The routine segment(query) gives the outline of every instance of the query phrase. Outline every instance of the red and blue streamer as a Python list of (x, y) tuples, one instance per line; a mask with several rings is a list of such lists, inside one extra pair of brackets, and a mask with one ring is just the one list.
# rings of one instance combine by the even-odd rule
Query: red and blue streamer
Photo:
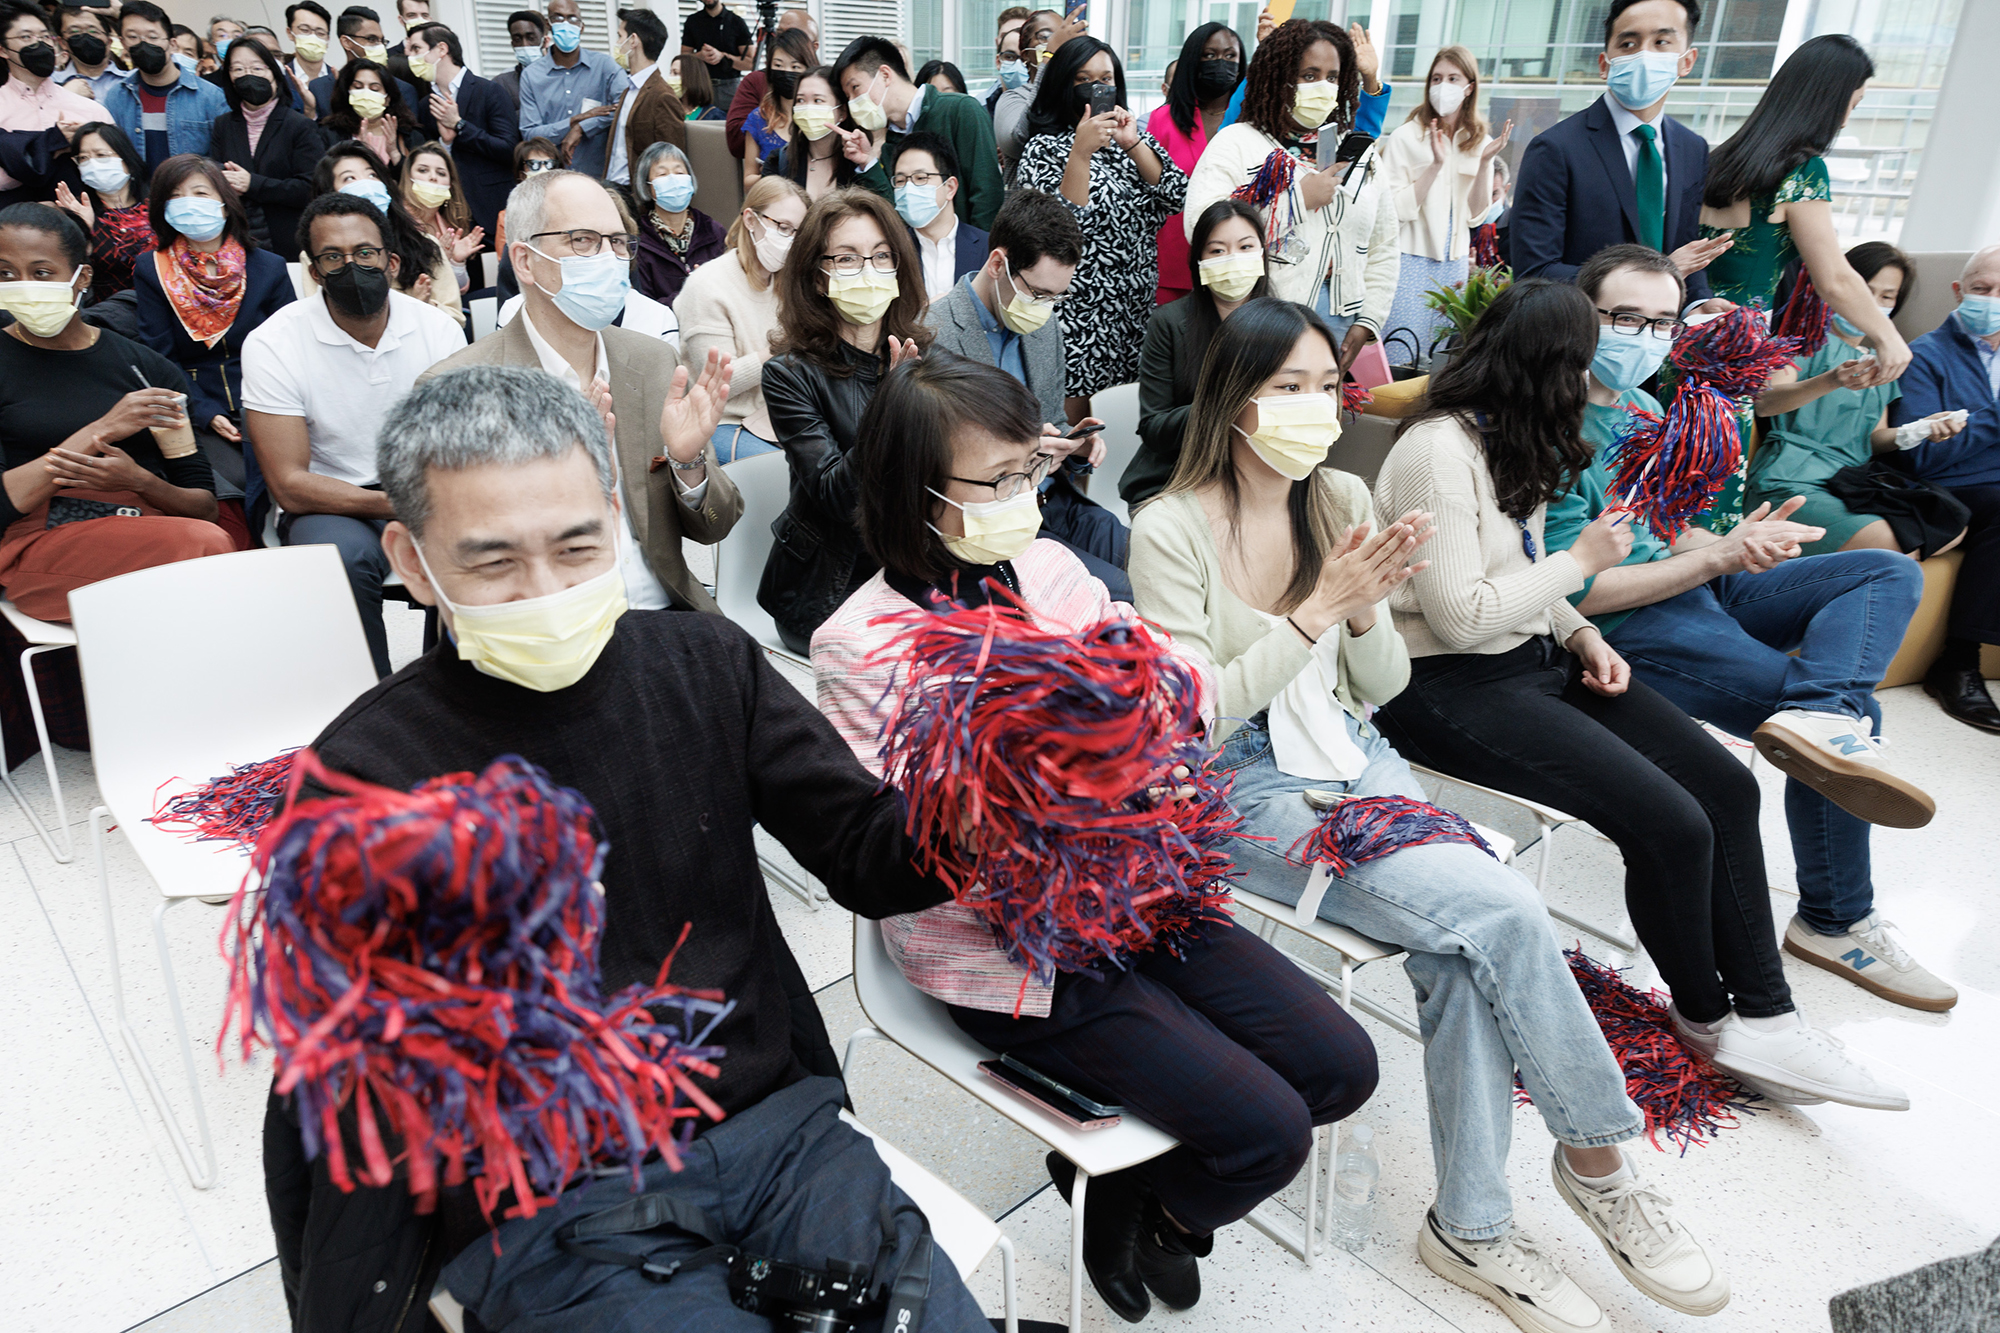
[(1673, 542), (1703, 513), (1741, 462), (1742, 446), (1737, 420), (1737, 400), (1760, 394), (1775, 371), (1791, 363), (1798, 351), (1797, 339), (1769, 336), (1759, 311), (1740, 306), (1721, 317), (1687, 329), (1675, 343), (1670, 358), (1680, 372), (1681, 384), (1664, 416), (1635, 409), (1611, 450), (1612, 496), (1622, 498), (1620, 506), (1638, 516), (1662, 541)]
[(296, 747), (267, 759), (235, 767), (229, 772), (157, 805), (149, 821), (163, 829), (175, 829), (190, 841), (225, 841), (248, 848), (254, 845), (266, 824), (277, 812), (285, 800)]
[(1774, 325), (1776, 335), (1799, 339), (1798, 356), (1812, 356), (1825, 345), (1831, 313), (1817, 292), (1809, 270), (1801, 265), (1790, 296)]
[[(707, 1039), (732, 1006), (719, 993), (668, 985), (669, 955), (653, 984), (603, 995), (597, 962), (605, 914), (599, 879), (606, 851), (589, 803), (516, 755), (496, 759), (482, 774), (445, 774), (402, 794), (330, 772), (305, 750), (295, 760), (285, 809), (264, 832), (221, 939), (232, 974), (218, 1057), (235, 1027), (243, 1059), (264, 1043), (275, 1049), (277, 1094), (295, 1096), (307, 1156), (325, 1157), (335, 1185), (385, 1187), (401, 1174), (421, 1213), (434, 1208), (438, 1189), (471, 1180), (481, 1212), (491, 1220), (511, 1190), (506, 1216), (531, 1216), (589, 1165), (622, 1164), (634, 1174), (653, 1150), (675, 1167), (698, 1118), (721, 1119), (722, 1112), (691, 1076), (714, 1077), (722, 1051)], [(307, 778), (334, 795), (297, 801)]]
[(1264, 242), (1267, 252), (1274, 252), (1279, 241), (1293, 226), (1292, 209), (1287, 208), (1281, 220), (1278, 204), (1290, 196), (1298, 168), (1297, 160), (1283, 148), (1274, 148), (1250, 180), (1232, 191), (1230, 197), (1265, 211), (1265, 229)]
[[(903, 795), (921, 865), (988, 920), (1011, 960), (1046, 985), (1060, 972), (1127, 965), (1132, 956), (1174, 942), (1207, 920), (1225, 921), (1232, 862), (1225, 845), (1242, 823), (1227, 801), (1228, 781), (1207, 769), (1196, 670), (1174, 655), (1165, 636), (1136, 620), (1111, 619), (1071, 634), (1041, 629), (999, 585), (988, 582), (995, 601), (976, 609), (912, 609), (882, 618), (898, 631), (883, 653), (899, 658), (886, 701), (882, 756), (885, 782)], [(1183, 764), (1191, 776), (1171, 776)]]
[(1392, 795), (1347, 798), (1327, 810), (1313, 830), (1301, 837), (1290, 849), (1290, 858), (1302, 864), (1327, 864), (1336, 876), (1344, 877), (1350, 867), (1374, 860), (1406, 848), (1441, 842), (1469, 843), (1492, 855), (1492, 849), (1467, 820), (1458, 814), (1413, 798)]
[[(1661, 1135), (1680, 1147), (1680, 1155), (1715, 1138), (1721, 1129), (1738, 1127), (1738, 1114), (1756, 1114), (1750, 1103), (1761, 1099), (1687, 1047), (1676, 1033), (1665, 997), (1656, 991), (1642, 991), (1625, 981), (1620, 970), (1593, 961), (1579, 949), (1564, 950), (1571, 971), (1625, 1076), (1627, 1094), (1644, 1114), (1646, 1138), (1662, 1152)], [(1517, 1078), (1516, 1101), (1527, 1105), (1531, 1100)]]

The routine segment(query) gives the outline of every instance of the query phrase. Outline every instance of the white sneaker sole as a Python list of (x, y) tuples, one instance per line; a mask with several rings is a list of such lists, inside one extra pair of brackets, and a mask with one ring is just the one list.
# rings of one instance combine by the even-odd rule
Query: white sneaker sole
[(1728, 1304), (1731, 1294), (1727, 1278), (1711, 1265), (1713, 1276), (1708, 1284), (1695, 1292), (1685, 1293), (1656, 1284), (1626, 1258), (1607, 1236), (1600, 1231), (1576, 1191), (1578, 1187), (1566, 1180), (1558, 1162), (1552, 1159), (1551, 1168), (1552, 1179), (1559, 1193), (1600, 1242), (1618, 1270), (1635, 1288), (1657, 1303), (1682, 1313), (1697, 1316), (1716, 1314)]
[(1778, 720), (1759, 725), (1752, 737), (1757, 752), (1779, 770), (1826, 797), (1848, 813), (1871, 824), (1899, 828), (1922, 828), (1932, 821), (1936, 803), (1924, 790), (1874, 764), (1864, 764), (1844, 759)]
[[(1825, 1104), (1826, 1099), (1787, 1088), (1782, 1088), (1737, 1074), (1729, 1075), (1747, 1090), (1773, 1103), (1797, 1106)], [(1709, 1064), (1714, 1065), (1714, 1051), (1683, 1027), (1681, 1021), (1677, 1017), (1674, 1021), (1674, 1030), (1682, 1045), (1692, 1054)]]
[(1945, 1012), (1953, 1009), (1959, 1000), (1956, 992), (1944, 997), (1914, 994), (1883, 985), (1837, 958), (1828, 958), (1814, 951), (1797, 946), (1788, 931), (1783, 944), (1784, 951), (1803, 962), (1834, 974), (1885, 1000), (1925, 1012)]
[(1454, 1260), (1434, 1237), (1427, 1218), (1420, 1228), (1418, 1247), (1420, 1260), (1436, 1275), (1490, 1301), (1527, 1333), (1607, 1333), (1611, 1326), (1607, 1317), (1600, 1308), (1598, 1319), (1590, 1324), (1575, 1324), (1558, 1318), (1507, 1289), (1488, 1281)]
[(1910, 1104), (1906, 1094), (1896, 1093), (1877, 1095), (1847, 1090), (1833, 1085), (1803, 1081), (1786, 1069), (1760, 1060), (1744, 1060), (1719, 1051), (1710, 1061), (1717, 1067), (1743, 1081), (1754, 1080), (1761, 1085), (1773, 1085), (1781, 1092), (1794, 1096), (1815, 1097), (1864, 1109), (1907, 1111)]

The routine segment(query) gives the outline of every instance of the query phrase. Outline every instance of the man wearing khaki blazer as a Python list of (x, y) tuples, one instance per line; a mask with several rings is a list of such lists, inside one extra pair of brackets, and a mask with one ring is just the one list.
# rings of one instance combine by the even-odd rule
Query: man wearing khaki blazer
[[(675, 457), (664, 443), (663, 412), (669, 408), (680, 358), (671, 344), (608, 324), (623, 307), (624, 288), (615, 281), (625, 266), (615, 254), (623, 223), (604, 185), (581, 172), (557, 171), (530, 174), (508, 197), (509, 250), (525, 301), (518, 315), (501, 329), (431, 367), (418, 382), (468, 365), (536, 366), (585, 393), (612, 421), (621, 492), (621, 564), (632, 609), (680, 608), (720, 613), (715, 603), (688, 569), (681, 549), (684, 537), (709, 546), (722, 540), (743, 512), (743, 501), (706, 441), (692, 458)], [(714, 376), (698, 365), (687, 369), (690, 377)]]
[(634, 8), (619, 11), (618, 40), (627, 53), (626, 62), (631, 72), (630, 85), (612, 114), (614, 127), (606, 157), (606, 180), (629, 187), (641, 217), (653, 202), (644, 182), (635, 178), (638, 161), (647, 148), (663, 140), (686, 149), (686, 107), (667, 84), (661, 57), (668, 39), (665, 24), (652, 10)]

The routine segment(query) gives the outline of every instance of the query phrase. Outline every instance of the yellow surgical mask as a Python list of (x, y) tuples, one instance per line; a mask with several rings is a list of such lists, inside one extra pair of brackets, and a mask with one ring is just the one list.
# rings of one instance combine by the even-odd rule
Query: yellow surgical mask
[(1022, 292), (1009, 274), (1008, 282), (1014, 293), (999, 313), (1003, 323), (1015, 333), (1024, 336), (1035, 333), (1045, 325), (1054, 312), (1055, 306), (1053, 302), (1035, 299)]
[(792, 114), (794, 123), (809, 141), (818, 141), (831, 131), (839, 117), (838, 109), (820, 104), (794, 105)]
[(480, 606), (459, 606), (445, 597), (418, 544), (418, 558), (440, 602), (452, 615), (450, 634), (460, 657), (482, 673), (541, 693), (571, 687), (587, 675), (614, 633), (616, 622), (629, 609), (622, 574), (616, 562), (604, 573), (559, 592), (541, 597)]
[(622, 69), (629, 71), (631, 68), (629, 51), (622, 45), (612, 52), (615, 63)]
[(1313, 130), (1324, 124), (1338, 103), (1339, 92), (1336, 85), (1326, 79), (1295, 85), (1293, 97), (1293, 118), (1304, 129)]
[(828, 296), (842, 318), (858, 326), (870, 325), (881, 319), (900, 291), (897, 275), (877, 272), (872, 266), (864, 266), (860, 272), (850, 275), (835, 273), (828, 275)]
[(1231, 425), (1246, 438), (1258, 457), (1282, 475), (1293, 481), (1304, 480), (1326, 458), (1331, 446), (1341, 433), (1338, 405), (1328, 393), (1282, 394), (1253, 399), (1258, 411), (1258, 429), (1249, 433)]
[(77, 292), (74, 278), (69, 282), (45, 281), (18, 281), (0, 282), (0, 308), (10, 312), (29, 333), (41, 338), (53, 338), (66, 328), (76, 313)]
[(679, 99), (684, 96), (685, 89), (684, 80), (677, 76), (666, 77), (664, 81), (674, 96)]
[(989, 565), (1018, 558), (1037, 537), (1041, 523), (1039, 499), (1036, 489), (1030, 488), (1009, 499), (961, 504), (932, 489), (932, 495), (961, 510), (965, 535), (953, 536), (932, 527), (953, 556), (967, 564)]
[(439, 185), (428, 181), (413, 180), (408, 190), (413, 201), (425, 209), (438, 209), (451, 198), (451, 191), (448, 185)]
[(311, 35), (301, 35), (294, 38), (295, 51), (297, 56), (309, 63), (317, 64), (323, 61), (327, 50), (327, 41), (323, 38)]
[(1239, 301), (1247, 297), (1266, 270), (1263, 253), (1240, 252), (1201, 260), (1198, 265), (1201, 282), (1216, 295), (1227, 301)]
[(386, 45), (377, 44), (363, 48), (362, 58), (366, 59), (378, 64), (387, 64), (388, 52)]
[(412, 73), (417, 79), (427, 83), (433, 81), (435, 73), (435, 66), (427, 59), (416, 57), (409, 57), (407, 62)]
[(871, 132), (885, 128), (887, 124), (886, 109), (865, 92), (847, 102), (849, 112), (858, 127)]
[(385, 93), (363, 88), (351, 88), (349, 95), (350, 106), (356, 114), (364, 119), (376, 119), (382, 116), (386, 110), (387, 102)]

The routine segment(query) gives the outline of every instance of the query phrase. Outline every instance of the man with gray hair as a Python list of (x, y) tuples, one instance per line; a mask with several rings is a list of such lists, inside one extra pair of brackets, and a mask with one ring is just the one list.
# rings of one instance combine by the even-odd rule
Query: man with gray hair
[[(706, 1038), (727, 1051), (702, 1087), (728, 1117), (684, 1149), (685, 1172), (648, 1171), (645, 1188), (695, 1204), (743, 1252), (817, 1267), (847, 1259), (899, 1283), (926, 1249), (912, 1204), (891, 1185), (865, 1139), (839, 1119), (839, 1069), (810, 991), (773, 915), (751, 831), (759, 824), (826, 884), (835, 901), (871, 919), (929, 908), (949, 898), (945, 887), (915, 871), (899, 798), (867, 773), (806, 696), (782, 680), (749, 635), (722, 617), (626, 610), (618, 563), (621, 493), (601, 418), (576, 391), (535, 367), (475, 366), (439, 375), (407, 396), (382, 424), (379, 469), (395, 514), (383, 543), (413, 597), (438, 608), (443, 638), (434, 649), (351, 704), (312, 744), (329, 768), (400, 790), (442, 773), (483, 770), (496, 756), (518, 754), (591, 802), (607, 852), (601, 874), (606, 912), (599, 957), (605, 991), (655, 979), (671, 955), (673, 983), (722, 992), (735, 1006)], [(561, 1222), (632, 1199), (630, 1175), (574, 1185), (563, 1205), (488, 1231), (466, 1188), (448, 1189), (426, 1214), (403, 1182), (344, 1193), (331, 1181), (325, 1157), (306, 1161), (290, 1097), (268, 1100), (264, 1166), (282, 1273), (295, 1310), (308, 1292), (313, 1328), (355, 1328), (426, 1301), (439, 1281), (488, 1328), (769, 1328), (730, 1304), (725, 1266), (692, 1264), (665, 1282), (558, 1247)], [(660, 430), (670, 452), (705, 442), (722, 413), (727, 379), (709, 375), (671, 395)], [(931, 1333), (990, 1329), (942, 1254), (931, 1265), (921, 1328)], [(608, 1242), (661, 1264), (687, 1258), (705, 1242), (668, 1228)]]
[(1982, 645), (2000, 645), (2000, 244), (1975, 252), (1953, 286), (1958, 305), (1939, 327), (1911, 342), (1912, 361), (1897, 385), (1902, 395), (1889, 406), (1890, 424), (1901, 425), (1949, 410), (1969, 413), (1962, 430), (1945, 438), (1921, 440), (1901, 456), (1918, 477), (1947, 489), (1971, 510), (1950, 608), (1945, 648), (1924, 679), (1924, 687), (1953, 718), (1982, 730), (2000, 734), (2000, 713), (1983, 680), (1980, 661)]
[(614, 421), (621, 505), (617, 535), (627, 596), (634, 609), (678, 608), (714, 612), (719, 608), (684, 563), (682, 539), (713, 545), (726, 535), (742, 512), (742, 499), (716, 459), (708, 435), (669, 438), (668, 421), (679, 385), (698, 372), (705, 382), (719, 374), (726, 385), (731, 372), (729, 359), (711, 351), (705, 367), (681, 369), (677, 349), (659, 339), (616, 327), (630, 289), (630, 259), (637, 247), (604, 186), (582, 173), (561, 170), (531, 174), (508, 195), (509, 254), (524, 298), (520, 312), (499, 330), (431, 367), (424, 379), (474, 364), (540, 368), (589, 398)]

